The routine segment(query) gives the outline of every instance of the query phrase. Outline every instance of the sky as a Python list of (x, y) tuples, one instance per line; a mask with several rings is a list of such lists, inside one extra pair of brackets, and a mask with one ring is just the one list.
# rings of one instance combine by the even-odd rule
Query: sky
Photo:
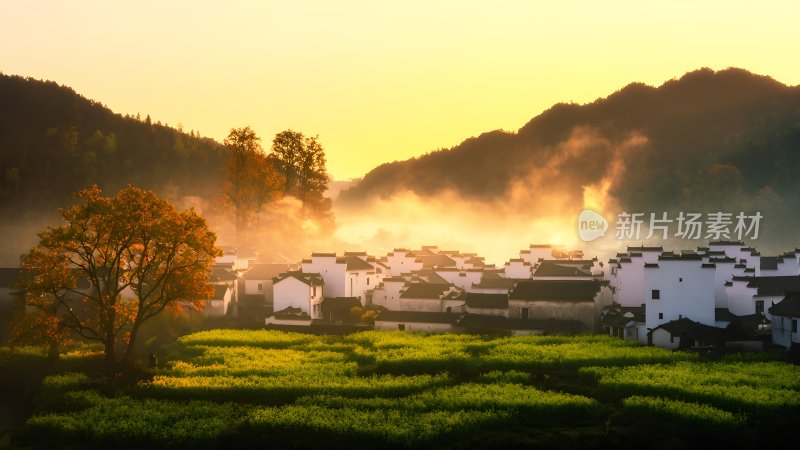
[(557, 102), (586, 103), (605, 96), (636, 80), (655, 86), (699, 67), (741, 67), (791, 85), (800, 84), (800, 3), (792, 1), (501, 1), (493, 2), (410, 0), (399, 2), (353, 1), (139, 1), (133, 2), (0, 0), (0, 72), (56, 81), (123, 114), (139, 114), (222, 141), (232, 127), (252, 126), (269, 147), (273, 135), (288, 128), (317, 136), (327, 151), (329, 172), (337, 180), (356, 178), (382, 163), (414, 157), (436, 149), (453, 147), (467, 138), (495, 129), (514, 130)]

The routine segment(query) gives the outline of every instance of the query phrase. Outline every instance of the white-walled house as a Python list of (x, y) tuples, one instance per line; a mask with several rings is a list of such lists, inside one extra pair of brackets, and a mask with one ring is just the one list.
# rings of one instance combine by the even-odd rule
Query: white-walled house
[(468, 290), (474, 284), (480, 283), (484, 273), (483, 269), (469, 269), (447, 268), (440, 268), (435, 270), (438, 275), (443, 279), (461, 289)]
[(232, 266), (236, 263), (236, 251), (235, 247), (231, 246), (218, 246), (223, 251), (223, 255), (215, 258), (215, 263), (220, 264), (229, 264)]
[(402, 311), (395, 311), (387, 310), (379, 313), (375, 319), (374, 326), (376, 330), (402, 330), (416, 332), (434, 333), (441, 332), (452, 332), (455, 323), (459, 316), (458, 314), (442, 312)]
[(641, 255), (644, 263), (648, 264), (657, 263), (659, 258), (663, 252), (663, 247), (657, 246), (642, 246), (637, 247), (633, 246), (627, 246), (627, 251), (628, 255), (634, 255), (632, 254)]
[(613, 276), (616, 277), (614, 284), (616, 290), (615, 295), (616, 302), (623, 306), (630, 307), (640, 306), (645, 300), (644, 271), (644, 259), (640, 253), (636, 253), (629, 256), (622, 256), (618, 258), (617, 266), (613, 269)]
[(767, 319), (772, 320), (769, 309), (783, 299), (787, 292), (800, 292), (800, 276), (739, 277), (735, 276), (725, 287), (728, 300), (728, 308), (734, 315), (741, 316), (762, 313)]
[(759, 269), (757, 273), (760, 277), (789, 276), (796, 276), (800, 274), (798, 270), (798, 264), (793, 254), (789, 256), (761, 256), (759, 259)]
[(798, 333), (798, 322), (800, 319), (800, 293), (794, 292), (786, 295), (783, 299), (773, 306), (769, 308), (769, 312), (773, 318), (772, 321), (772, 340), (773, 344), (789, 349), (794, 345), (800, 344), (800, 333)]
[(372, 292), (371, 303), (381, 306), (390, 310), (395, 305), (407, 283), (407, 279), (400, 277), (390, 277), (384, 279)]
[(335, 253), (312, 253), (311, 259), (302, 260), (302, 271), (306, 273), (318, 273), (323, 278), (327, 297), (354, 297), (359, 299), (363, 305), (366, 301), (367, 292), (372, 290), (378, 283), (375, 266), (365, 261), (369, 258), (356, 256), (351, 254), (338, 258)]
[[(385, 292), (373, 293), (373, 303), (377, 304), (393, 311), (459, 312), (463, 312), (464, 299), (463, 292), (454, 286), (447, 284), (421, 283), (405, 283), (397, 296), (390, 295), (386, 298), (382, 297)], [(392, 283), (394, 288), (400, 283)], [(386, 279), (383, 284), (386, 285)]]
[(286, 264), (252, 264), (250, 268), (241, 275), (244, 287), (244, 295), (254, 299), (261, 297), (264, 303), (268, 304), (273, 302), (273, 292), (272, 287), (273, 279), (282, 273), (288, 271), (290, 266)]
[(532, 264), (520, 258), (516, 259), (511, 259), (504, 264), (504, 277), (514, 279), (530, 279), (532, 275)]
[(223, 284), (213, 285), (214, 291), (211, 298), (206, 300), (206, 303), (203, 309), (203, 313), (208, 316), (221, 317), (227, 314), (232, 300), (233, 290), (230, 286)]
[(527, 250), (522, 250), (519, 255), (522, 260), (534, 265), (538, 263), (539, 260), (550, 260), (554, 259), (553, 254), (553, 249), (551, 245), (531, 244)]
[(701, 256), (694, 254), (687, 254), (679, 256), (660, 256), (657, 263), (644, 265), (644, 287), (647, 294), (645, 299), (646, 311), (646, 326), (648, 330), (653, 330), (657, 327), (666, 323), (684, 318), (713, 327), (715, 323), (715, 308), (714, 287), (715, 265), (704, 263)]
[(579, 279), (590, 280), (594, 278), (592, 271), (593, 261), (545, 260), (539, 262), (538, 266), (534, 270), (531, 279), (540, 280), (564, 280)]
[(594, 280), (530, 280), (519, 282), (509, 294), (508, 308), (509, 318), (514, 319), (552, 319), (566, 321), (580, 322), (586, 330), (599, 331), (600, 327), (600, 312), (602, 308), (611, 304), (612, 300), (610, 290), (606, 283)]
[(249, 248), (236, 248), (236, 257), (234, 263), (234, 269), (238, 271), (244, 271), (248, 269), (255, 264), (258, 256), (258, 252), (253, 249)]
[(743, 241), (714, 241), (709, 243), (707, 247), (700, 247), (697, 249), (710, 257), (732, 258), (737, 262), (744, 258), (749, 257), (753, 249), (746, 247)]
[(714, 286), (715, 308), (728, 308), (728, 299), (725, 285), (733, 279), (736, 265), (735, 258), (725, 256), (727, 257), (713, 257), (703, 261), (706, 263), (715, 265)]
[(405, 273), (409, 273), (416, 270), (421, 270), (423, 267), (422, 262), (418, 260), (415, 253), (407, 249), (398, 248), (387, 254), (386, 259), (386, 265), (388, 265), (390, 274), (393, 276), (398, 276)]
[(274, 311), (280, 311), (290, 308), (296, 308), (314, 318), (317, 319), (321, 318), (321, 304), (323, 300), (323, 279), (319, 274), (296, 271), (282, 273), (273, 279), (272, 287), (274, 300)]
[(619, 337), (625, 339), (635, 340), (643, 344), (647, 344), (648, 340), (646, 325), (645, 310), (645, 306), (635, 307), (623, 307), (616, 303), (602, 309), (601, 318), (601, 324), (604, 333), (608, 333), (611, 336)]
[(667, 322), (656, 327), (649, 333), (649, 344), (660, 347), (671, 349), (694, 347), (721, 346), (724, 340), (723, 335), (723, 330), (704, 324), (693, 321), (688, 318), (684, 317), (679, 319)]
[(465, 298), (465, 312), (469, 314), (479, 314), (483, 315), (508, 317), (509, 313), (508, 294), (493, 294), (471, 293), (466, 293)]
[(497, 276), (489, 276), (485, 273), (479, 283), (473, 283), (472, 286), (467, 289), (467, 292), (494, 294), (508, 294), (517, 284), (521, 280), (510, 279)]

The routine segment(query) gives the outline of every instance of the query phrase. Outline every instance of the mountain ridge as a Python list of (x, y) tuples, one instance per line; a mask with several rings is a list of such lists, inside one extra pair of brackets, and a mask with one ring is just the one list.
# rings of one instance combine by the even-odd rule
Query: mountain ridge
[[(512, 181), (535, 169), (537, 158), (547, 159), (557, 146), (569, 140), (577, 128), (588, 128), (615, 145), (634, 133), (642, 133), (654, 150), (645, 156), (635, 154), (631, 161), (669, 168), (657, 172), (672, 179), (672, 186), (657, 193), (662, 196), (679, 193), (688, 180), (675, 179), (680, 172), (707, 169), (715, 164), (729, 164), (742, 171), (744, 183), (751, 189), (764, 188), (764, 161), (749, 161), (732, 140), (749, 138), (764, 133), (766, 125), (760, 122), (782, 123), (792, 119), (800, 107), (800, 86), (787, 86), (769, 77), (734, 68), (719, 71), (703, 68), (665, 82), (657, 87), (634, 82), (611, 94), (586, 104), (558, 103), (533, 118), (515, 132), (491, 131), (468, 139), (449, 149), (438, 150), (409, 160), (383, 164), (366, 174), (359, 183), (341, 193), (339, 203), (345, 206), (374, 197), (385, 198), (403, 189), (426, 198), (446, 190), (479, 200), (494, 199), (506, 194)], [(791, 128), (788, 141), (775, 133), (766, 133), (790, 147), (792, 157), (798, 156), (797, 123), (783, 123)], [(643, 202), (654, 199), (654, 195), (645, 195), (643, 199), (627, 198), (624, 193), (616, 192), (624, 204), (641, 207)], [(658, 152), (669, 152), (673, 159), (680, 157), (686, 160), (669, 163)], [(589, 177), (589, 184), (597, 181), (597, 177)]]

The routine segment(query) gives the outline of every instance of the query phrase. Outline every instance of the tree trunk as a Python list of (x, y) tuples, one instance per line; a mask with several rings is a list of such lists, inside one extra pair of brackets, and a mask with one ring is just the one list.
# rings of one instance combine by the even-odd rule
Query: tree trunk
[(112, 373), (116, 372), (118, 367), (117, 360), (116, 361), (115, 342), (113, 337), (108, 339), (104, 342), (104, 346), (105, 360), (108, 370)]
[(132, 327), (128, 344), (123, 357), (123, 364), (129, 364), (140, 326), (141, 321), (138, 317)]

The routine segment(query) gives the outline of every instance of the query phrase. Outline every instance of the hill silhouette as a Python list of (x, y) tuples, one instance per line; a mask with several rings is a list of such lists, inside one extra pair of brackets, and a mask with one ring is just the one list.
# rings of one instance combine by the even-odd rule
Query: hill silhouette
[(800, 163), (800, 87), (786, 86), (768, 77), (756, 75), (741, 69), (714, 70), (700, 69), (656, 87), (633, 83), (606, 97), (589, 104), (557, 104), (531, 120), (515, 133), (492, 131), (470, 139), (450, 149), (439, 150), (413, 159), (380, 165), (364, 176), (363, 180), (340, 195), (339, 203), (348, 206), (374, 197), (386, 198), (400, 191), (410, 191), (421, 197), (435, 196), (443, 191), (454, 192), (466, 198), (489, 201), (505, 197), (517, 181), (532, 177), (547, 179), (547, 183), (564, 187), (567, 195), (579, 195), (582, 187), (599, 183), (615, 171), (608, 193), (622, 208), (634, 210), (672, 209), (680, 207), (704, 208), (741, 206), (746, 196), (750, 202), (760, 196), (787, 201), (799, 199), (800, 184), (796, 183), (796, 170)]
[(193, 195), (209, 198), (218, 195), (223, 175), (222, 170), (226, 156), (222, 145), (210, 139), (151, 121), (149, 116), (138, 118), (116, 114), (100, 103), (85, 98), (71, 89), (53, 82), (0, 74), (0, 212), (8, 216), (51, 210), (69, 203), (73, 192), (95, 183), (112, 192), (130, 184), (178, 196)]

